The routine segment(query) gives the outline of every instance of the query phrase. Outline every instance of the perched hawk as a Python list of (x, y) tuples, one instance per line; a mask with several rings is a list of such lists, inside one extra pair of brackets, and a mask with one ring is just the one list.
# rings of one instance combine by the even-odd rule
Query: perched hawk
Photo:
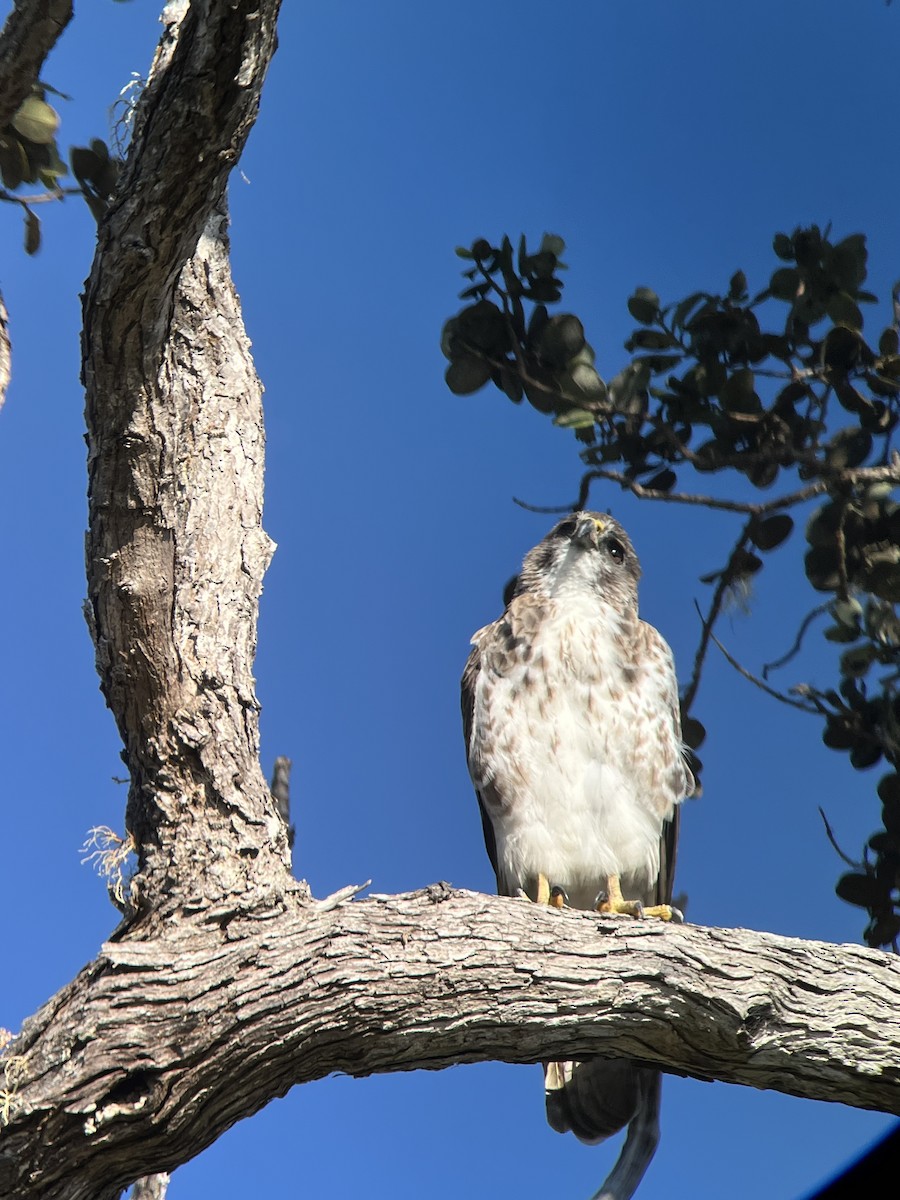
[[(623, 527), (609, 516), (579, 511), (561, 520), (527, 556), (504, 614), (474, 635), (462, 682), (462, 708), (468, 763), (481, 809), (486, 844), (501, 895), (527, 894), (533, 901), (670, 918), (677, 804), (693, 792), (693, 781), (684, 759), (674, 662), (668, 645), (654, 628), (639, 619), (637, 595), (641, 566)], [(658, 1140), (659, 1073), (622, 1059), (545, 1064), (547, 1114), (551, 1127), (593, 1144), (630, 1124), (628, 1141), (617, 1168), (619, 1189), (636, 1186)]]

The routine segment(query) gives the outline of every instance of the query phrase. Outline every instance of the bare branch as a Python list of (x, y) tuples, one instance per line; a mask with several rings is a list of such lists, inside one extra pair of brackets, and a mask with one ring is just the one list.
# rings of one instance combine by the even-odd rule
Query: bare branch
[[(551, 514), (558, 514), (581, 509), (587, 505), (591, 483), (597, 478), (615, 483), (639, 498), (701, 507), (759, 517), (799, 505), (827, 492), (834, 486), (834, 479), (820, 479), (794, 492), (760, 503), (723, 500), (709, 495), (678, 492), (666, 492), (646, 487), (623, 473), (595, 467), (582, 476), (578, 498), (573, 505), (551, 506), (535, 506), (513, 496), (513, 502), (528, 511)], [(854, 486), (882, 482), (900, 483), (900, 465), (895, 460), (891, 464), (841, 471), (841, 479)]]
[(818, 810), (825, 826), (826, 835), (833, 848), (841, 859), (848, 865), (858, 871), (863, 869), (863, 864), (850, 858), (841, 848), (837, 842), (830, 824), (823, 808), (819, 805)]
[(722, 609), (728, 590), (733, 584), (735, 576), (735, 567), (741, 556), (746, 552), (752, 521), (752, 517), (746, 524), (732, 550), (725, 568), (720, 573), (706, 618), (701, 615), (702, 631), (695, 657), (691, 678), (682, 698), (682, 713), (688, 713), (699, 689), (700, 680), (714, 625)]
[[(787, 695), (771, 687), (740, 664), (728, 651), (721, 642), (714, 634), (710, 634), (710, 638), (732, 667), (736, 670), (745, 678), (768, 695), (777, 700), (801, 711), (815, 715), (818, 711), (816, 708), (794, 699)], [(698, 606), (698, 615), (703, 619)]]
[(812, 609), (806, 616), (800, 626), (794, 642), (788, 651), (777, 659), (764, 665), (762, 669), (762, 678), (766, 679), (769, 671), (781, 668), (794, 658), (800, 651), (804, 637), (813, 620), (829, 611), (829, 603), (824, 603)]

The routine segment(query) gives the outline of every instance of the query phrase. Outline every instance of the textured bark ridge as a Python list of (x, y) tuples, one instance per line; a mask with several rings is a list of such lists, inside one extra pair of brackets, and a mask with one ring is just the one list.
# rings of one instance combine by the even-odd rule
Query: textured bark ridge
[(413, 895), (316, 901), (290, 875), (286, 829), (261, 775), (252, 670), (258, 593), (272, 547), (261, 527), (263, 444), (260, 392), (229, 271), (223, 199), (226, 181), (251, 126), (275, 37), (276, 0), (196, 0), (169, 5), (166, 30), (143, 98), (120, 191), (104, 221), (85, 297), (84, 372), (89, 440), (88, 613), (103, 691), (119, 726), (131, 779), (127, 822), (138, 849), (139, 871), (124, 920), (93, 962), (31, 1018), (0, 1060), (0, 1195), (23, 1200), (110, 1200), (135, 1178), (165, 1174), (289, 1087), (340, 1071), (355, 1075), (496, 1059), (522, 1063), (608, 1054), (643, 1060), (664, 1069), (900, 1113), (900, 963), (876, 951), (800, 942), (742, 931), (678, 927), (545, 909), (517, 900), (454, 891), (441, 883)]
[(354, 1076), (493, 1059), (519, 1062), (607, 1053), (637, 1058), (678, 1072), (900, 1113), (900, 963), (880, 952), (799, 941), (743, 931), (682, 927), (556, 910), (436, 885), (419, 893), (340, 904), (292, 898), (282, 909), (234, 914), (219, 908), (173, 923), (160, 938), (112, 940), (84, 972), (27, 1023), (14, 1048), (27, 1067), (0, 1142), (0, 1194), (26, 1199), (110, 1197), (136, 1176), (171, 1169), (210, 1143), (227, 1127), (293, 1086), (340, 1071)]
[(138, 907), (153, 923), (173, 906), (189, 910), (224, 894), (248, 893), (244, 902), (255, 903), (259, 893), (289, 887), (287, 840), (259, 767), (257, 713), (252, 674), (258, 595), (272, 548), (261, 526), (264, 455), (261, 395), (230, 274), (224, 205), (225, 185), (255, 116), (266, 66), (274, 50), (277, 3), (244, 2), (173, 7), (136, 122), (135, 138), (117, 199), (103, 224), (85, 298), (84, 371), (89, 447), (88, 609), (103, 691), (119, 725), (131, 778), (127, 823), (140, 855)]

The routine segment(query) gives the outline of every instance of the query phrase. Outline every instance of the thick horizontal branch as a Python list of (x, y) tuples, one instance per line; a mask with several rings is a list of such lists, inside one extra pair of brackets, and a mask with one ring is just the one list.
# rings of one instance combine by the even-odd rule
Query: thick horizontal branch
[(20, 1057), (19, 1082), (0, 1141), (0, 1193), (24, 1200), (82, 1200), (111, 1197), (134, 1177), (174, 1169), (228, 1128), (292, 1086), (340, 1071), (354, 1076), (489, 1060), (534, 1062), (553, 1057), (622, 1055), (705, 1080), (716, 1079), (900, 1114), (900, 961), (876, 951), (795, 940), (747, 931), (675, 926), (554, 910), (437, 885), (416, 894), (375, 898), (334, 908), (292, 900), (280, 911), (240, 914), (224, 911), (174, 928), (163, 940), (108, 942), (97, 960), (28, 1022), (10, 1052)]

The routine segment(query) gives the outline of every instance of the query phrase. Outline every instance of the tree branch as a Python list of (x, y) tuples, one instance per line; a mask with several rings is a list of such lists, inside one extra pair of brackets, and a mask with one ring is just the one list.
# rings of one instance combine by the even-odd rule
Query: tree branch
[(5, 127), (30, 93), (33, 86), (38, 80), (46, 58), (72, 17), (73, 9), (71, 0), (16, 0), (13, 11), (9, 14), (0, 33), (0, 128)]
[(0, 1193), (25, 1200), (107, 1200), (137, 1176), (170, 1171), (207, 1145), (233, 1123), (294, 1086), (340, 1071), (354, 1076), (498, 1059), (516, 1063), (604, 1054), (627, 1056), (689, 1075), (900, 1113), (900, 961), (878, 951), (794, 940), (754, 932), (682, 926), (556, 910), (437, 885), (418, 893), (369, 899), (327, 910), (296, 902), (284, 912), (237, 917), (225, 910), (169, 927), (162, 938), (107, 942), (100, 956), (28, 1022), (10, 1050), (25, 1063), (0, 1142)]

